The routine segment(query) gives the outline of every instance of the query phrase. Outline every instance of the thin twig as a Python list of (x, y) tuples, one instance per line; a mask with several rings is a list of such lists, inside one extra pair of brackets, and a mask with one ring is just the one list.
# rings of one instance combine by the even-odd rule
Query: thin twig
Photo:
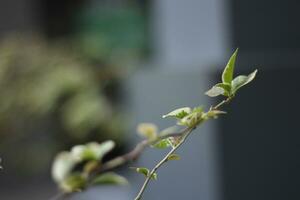
[(133, 150), (125, 154), (112, 159), (104, 163), (97, 168), (93, 171), (93, 174), (98, 174), (98, 173), (106, 171), (117, 168), (118, 167), (125, 164), (126, 163), (136, 160), (141, 154), (146, 147), (150, 145), (154, 144), (160, 140), (171, 137), (180, 137), (189, 129), (187, 128), (179, 132), (173, 133), (169, 133), (165, 135), (159, 137), (153, 141), (145, 140), (143, 140), (137, 144)]
[(216, 106), (212, 107), (213, 110), (217, 110), (218, 109), (224, 105), (228, 103), (232, 100), (232, 97), (228, 97), (228, 98), (222, 101), (218, 104)]
[[(138, 194), (134, 200), (141, 200), (143, 194), (151, 179), (151, 178), (156, 171), (167, 161), (169, 156), (175, 152), (185, 141), (186, 139), (190, 134), (199, 124), (198, 124), (193, 127), (187, 128), (183, 133), (183, 135), (177, 146), (168, 152), (164, 158), (158, 162), (156, 166), (152, 169), (150, 173), (145, 180)], [(228, 98), (222, 101), (218, 104), (217, 105), (212, 107), (211, 109), (213, 110), (217, 110), (218, 109), (224, 105), (230, 102), (232, 99), (233, 98), (229, 97)]]
[(194, 128), (189, 128), (188, 130), (187, 128), (183, 135), (178, 144), (168, 152), (162, 160), (157, 163), (157, 164), (151, 171), (148, 175), (143, 185), (135, 199), (136, 200), (140, 200), (145, 190), (151, 179), (158, 169), (166, 162), (171, 154), (172, 154), (184, 143), (186, 139), (190, 134)]

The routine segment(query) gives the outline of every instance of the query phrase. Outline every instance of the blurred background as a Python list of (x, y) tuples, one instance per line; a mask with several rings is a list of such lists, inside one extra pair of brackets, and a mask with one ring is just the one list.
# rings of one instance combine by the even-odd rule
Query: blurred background
[[(299, 1), (255, 0), (250, 1), (236, 0), (109, 0), (0, 0), (0, 155), (4, 169), (0, 173), (0, 200), (48, 200), (58, 192), (50, 176), (51, 161), (59, 151), (66, 150), (76, 144), (111, 139), (117, 141), (117, 147), (110, 157), (129, 151), (139, 139), (135, 133), (135, 126), (141, 122), (154, 122), (162, 129), (174, 124), (173, 120), (161, 120), (161, 115), (178, 107), (204, 105), (211, 105), (217, 102), (204, 96), (204, 92), (220, 79), (220, 73), (235, 48), (240, 47), (236, 73), (248, 74), (258, 67), (259, 72), (256, 80), (240, 92), (228, 108), (229, 114), (216, 121), (211, 121), (199, 128), (184, 147), (179, 150), (182, 159), (170, 164), (158, 172), (159, 178), (145, 193), (145, 199), (266, 200), (299, 199), (300, 137), (298, 133), (298, 103), (300, 99), (298, 78), (300, 48)], [(130, 187), (95, 187), (69, 198), (76, 200), (132, 200), (143, 181), (142, 177), (123, 167), (120, 171), (132, 182)], [(134, 166), (152, 167), (163, 153), (148, 149)]]

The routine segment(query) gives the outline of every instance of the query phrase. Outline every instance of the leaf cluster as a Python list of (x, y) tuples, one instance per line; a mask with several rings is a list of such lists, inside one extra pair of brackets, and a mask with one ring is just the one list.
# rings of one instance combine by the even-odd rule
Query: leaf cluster
[[(95, 142), (89, 143), (85, 145), (77, 145), (73, 147), (70, 151), (65, 151), (58, 154), (53, 163), (52, 170), (52, 176), (64, 193), (68, 193), (82, 190), (89, 184), (93, 185), (100, 184), (126, 184), (127, 180), (123, 177), (112, 172), (107, 172), (96, 176), (90, 179), (93, 172), (97, 168), (101, 167), (102, 160), (104, 156), (108, 153), (115, 147), (115, 143), (112, 141), (107, 141), (100, 144)], [(80, 168), (78, 171), (78, 166)]]
[(230, 58), (222, 74), (222, 82), (215, 85), (209, 90), (205, 94), (211, 97), (215, 97), (221, 95), (232, 98), (233, 97), (234, 97), (238, 90), (249, 83), (255, 78), (257, 71), (257, 70), (254, 71), (248, 75), (240, 75), (234, 78), (233, 78), (236, 60), (238, 49), (236, 49), (236, 50)]

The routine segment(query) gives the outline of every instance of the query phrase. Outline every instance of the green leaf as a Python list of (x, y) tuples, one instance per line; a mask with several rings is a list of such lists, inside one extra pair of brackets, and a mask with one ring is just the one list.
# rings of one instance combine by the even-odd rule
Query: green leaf
[(102, 159), (104, 155), (105, 155), (111, 151), (115, 146), (115, 142), (111, 140), (109, 140), (104, 142), (99, 145), (98, 143), (92, 143), (88, 144), (88, 147), (97, 154), (98, 160)]
[(52, 178), (53, 178), (55, 182), (59, 183), (63, 181), (64, 181), (65, 178), (69, 176), (73, 169), (78, 163), (78, 160), (73, 157), (70, 153), (70, 152), (65, 151), (60, 153), (55, 157), (52, 167)]
[[(144, 175), (145, 177), (149, 177), (150, 175), (150, 170), (146, 168), (135, 168), (133, 167), (131, 168), (136, 170), (136, 172), (137, 172)], [(151, 179), (157, 180), (157, 173), (153, 173), (151, 176)]]
[(112, 172), (109, 172), (102, 174), (93, 179), (93, 184), (97, 184), (114, 185), (127, 185), (128, 183), (127, 179), (124, 177)]
[(236, 58), (238, 51), (238, 49), (236, 49), (232, 56), (230, 58), (222, 74), (222, 82), (224, 83), (231, 84), (231, 82), (233, 78), (234, 69), (235, 65)]
[(157, 138), (157, 135), (158, 129), (156, 125), (151, 123), (140, 123), (137, 127), (137, 133), (141, 136), (147, 138), (149, 140), (153, 140)]
[(174, 148), (178, 145), (181, 140), (181, 137), (170, 137), (168, 138), (170, 143), (172, 147), (173, 148)]
[(79, 173), (75, 173), (69, 176), (62, 182), (59, 185), (62, 190), (67, 193), (77, 192), (83, 190), (86, 186), (87, 182), (85, 178), (80, 174)]
[(77, 145), (72, 148), (71, 151), (72, 156), (80, 161), (89, 160), (102, 160), (103, 157), (114, 148), (115, 144), (113, 141), (109, 140), (110, 141), (106, 141), (100, 144), (95, 142), (92, 142), (85, 145)]
[(151, 177), (151, 179), (156, 180), (157, 180), (157, 173), (153, 173)]
[(180, 156), (176, 154), (171, 154), (168, 158), (168, 160), (180, 160)]
[(211, 97), (215, 97), (220, 95), (224, 95), (225, 93), (225, 92), (224, 88), (220, 87), (216, 85), (214, 86), (209, 90), (205, 93), (207, 95)]
[(150, 172), (149, 169), (145, 168), (135, 168), (136, 172), (137, 172), (146, 176), (147, 178)]
[(172, 145), (169, 140), (170, 139), (166, 138), (164, 139), (163, 139), (157, 142), (153, 145), (151, 146), (159, 149), (164, 149), (169, 147), (172, 146)]
[(221, 95), (228, 96), (226, 97), (230, 96), (231, 92), (231, 85), (226, 83), (219, 83), (214, 86), (221, 87), (224, 91), (225, 92)]
[(187, 107), (182, 107), (184, 108), (179, 108), (167, 114), (162, 116), (163, 118), (170, 117), (174, 117), (180, 119), (184, 118), (186, 116), (190, 113), (191, 113), (191, 108)]
[(203, 107), (201, 106), (197, 106), (199, 107), (195, 107), (192, 112), (193, 113), (202, 113), (203, 111)]
[(248, 75), (249, 76), (242, 75), (238, 76), (233, 80), (231, 84), (232, 86), (232, 93), (234, 94), (242, 87), (249, 83), (255, 78), (257, 71), (256, 69), (255, 71)]
[(202, 114), (203, 116), (203, 108), (201, 107), (197, 107), (195, 108), (194, 108), (192, 112), (188, 115), (186, 116), (182, 119), (178, 121), (178, 124), (181, 125), (191, 127), (195, 126), (201, 122), (203, 121)]

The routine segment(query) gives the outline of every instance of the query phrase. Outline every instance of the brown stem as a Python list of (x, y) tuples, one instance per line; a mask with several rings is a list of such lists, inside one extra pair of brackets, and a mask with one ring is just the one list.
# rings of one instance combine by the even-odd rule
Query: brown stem
[(186, 128), (182, 130), (182, 131), (174, 133), (170, 133), (165, 135), (160, 136), (156, 139), (154, 141), (144, 140), (143, 140), (137, 144), (133, 150), (125, 154), (112, 159), (95, 168), (91, 173), (90, 178), (91, 179), (96, 175), (105, 171), (111, 170), (116, 168), (129, 162), (134, 161), (138, 158), (147, 146), (154, 144), (160, 140), (163, 139), (171, 137), (179, 137), (183, 135), (189, 128)]

